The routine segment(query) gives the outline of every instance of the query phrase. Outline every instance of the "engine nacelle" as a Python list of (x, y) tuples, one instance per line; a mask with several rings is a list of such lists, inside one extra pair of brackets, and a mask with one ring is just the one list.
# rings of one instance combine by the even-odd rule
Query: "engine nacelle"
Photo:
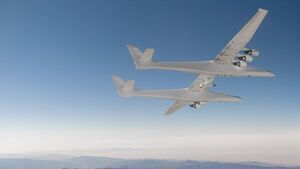
[(199, 108), (203, 106), (204, 104), (205, 106), (205, 102), (194, 102), (190, 104), (190, 107), (195, 108)]
[(244, 48), (243, 50), (244, 54), (250, 55), (253, 56), (259, 56), (259, 51), (255, 50), (257, 49), (252, 49)]
[(253, 61), (253, 57), (249, 55), (245, 54), (239, 54), (237, 58), (238, 60), (246, 62), (252, 62)]
[(243, 61), (235, 61), (234, 60), (233, 65), (240, 67), (247, 67), (247, 62)]

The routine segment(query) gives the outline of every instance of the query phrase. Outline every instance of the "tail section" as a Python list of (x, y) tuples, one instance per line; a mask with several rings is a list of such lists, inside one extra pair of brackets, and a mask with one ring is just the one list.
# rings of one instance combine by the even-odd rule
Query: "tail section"
[(113, 74), (112, 79), (118, 91), (121, 96), (129, 96), (130, 92), (134, 90), (134, 85), (135, 81), (133, 80), (129, 80), (126, 82), (119, 77), (114, 75)]
[(146, 66), (147, 64), (152, 63), (152, 58), (154, 53), (154, 49), (152, 48), (148, 48), (143, 52), (136, 46), (128, 44), (127, 47), (132, 57), (137, 68), (142, 68)]

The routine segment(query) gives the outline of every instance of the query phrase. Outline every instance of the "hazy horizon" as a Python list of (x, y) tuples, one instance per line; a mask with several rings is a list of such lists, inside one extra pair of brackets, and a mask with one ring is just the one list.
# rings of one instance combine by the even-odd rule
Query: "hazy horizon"
[[(248, 133), (222, 133), (216, 134), (216, 131), (211, 131), (205, 134), (201, 134), (194, 136), (188, 135), (197, 132), (193, 131), (189, 133), (182, 131), (175, 131), (179, 136), (172, 134), (164, 136), (165, 130), (156, 136), (150, 136), (146, 137), (139, 132), (125, 133), (121, 137), (123, 139), (117, 139), (121, 136), (110, 136), (110, 139), (100, 139), (104, 136), (95, 136), (99, 130), (95, 130), (89, 133), (85, 131), (81, 133), (83, 135), (72, 135), (75, 133), (54, 138), (53, 135), (37, 140), (27, 140), (33, 143), (35, 143), (42, 147), (48, 147), (48, 149), (42, 149), (39, 151), (31, 151), (34, 147), (21, 148), (26, 146), (14, 147), (18, 151), (6, 153), (1, 153), (0, 155), (12, 153), (13, 154), (31, 153), (36, 154), (54, 153), (73, 156), (80, 155), (92, 155), (107, 157), (131, 159), (140, 159), (142, 158), (159, 159), (198, 160), (236, 162), (247, 161), (253, 161), (264, 162), (272, 164), (291, 165), (300, 165), (299, 161), (298, 152), (293, 149), (298, 146), (300, 138), (299, 134), (300, 130), (288, 131), (266, 131), (259, 134), (248, 131)], [(55, 140), (55, 146), (51, 146), (46, 140)], [(109, 145), (119, 145), (112, 147)], [(14, 137), (21, 140), (22, 135), (20, 138)], [(60, 149), (61, 145), (65, 147)], [(73, 144), (65, 144), (71, 142)]]
[[(282, 162), (278, 161), (274, 162), (267, 160), (262, 160), (258, 158), (252, 158), (252, 160), (238, 160), (231, 158), (214, 158), (214, 160), (207, 158), (195, 158), (194, 154), (195, 155), (200, 155), (194, 153), (195, 149), (174, 149), (170, 148), (160, 149), (145, 148), (147, 149), (137, 148), (103, 148), (98, 149), (80, 149), (58, 150), (46, 151), (28, 152), (16, 153), (0, 154), (0, 159), (13, 159), (44, 160), (64, 160), (81, 157), (93, 157), (117, 159), (128, 160), (167, 160), (190, 161), (208, 162), (225, 163), (240, 163), (259, 164), (259, 163), (272, 166), (295, 167), (300, 167), (300, 166), (296, 158), (296, 163), (290, 163)], [(184, 154), (183, 156), (179, 155), (175, 156), (173, 155), (180, 152)], [(214, 156), (217, 156), (214, 152)], [(185, 155), (189, 154), (189, 156)]]

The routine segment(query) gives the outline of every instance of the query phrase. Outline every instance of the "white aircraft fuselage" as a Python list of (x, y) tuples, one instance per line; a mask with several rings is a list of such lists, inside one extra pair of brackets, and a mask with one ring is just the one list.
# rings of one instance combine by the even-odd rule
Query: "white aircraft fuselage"
[(251, 39), (268, 12), (267, 10), (262, 9), (258, 9), (257, 13), (253, 16), (247, 24), (234, 36), (232, 40), (228, 42), (224, 48), (218, 53), (214, 60), (206, 61), (202, 61), (174, 62), (163, 62), (153, 61), (152, 59), (154, 52), (154, 48), (148, 48), (143, 52), (136, 46), (128, 44), (127, 46), (130, 53), (133, 59), (137, 69), (155, 69), (168, 70), (179, 71), (197, 74), (202, 74), (214, 76), (238, 76), (271, 77), (275, 76), (271, 72), (262, 70), (258, 70), (254, 68), (249, 66), (249, 62), (250, 64), (258, 55), (259, 57), (259, 52), (255, 49), (247, 48), (246, 46)]

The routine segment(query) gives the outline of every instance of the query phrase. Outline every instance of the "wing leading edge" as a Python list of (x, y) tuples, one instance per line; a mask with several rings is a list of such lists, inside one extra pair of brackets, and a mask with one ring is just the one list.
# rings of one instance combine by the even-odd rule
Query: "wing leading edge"
[(232, 61), (238, 54), (247, 44), (251, 39), (263, 20), (267, 14), (268, 12), (267, 10), (259, 8), (258, 11), (244, 27), (237, 33), (234, 37), (224, 48), (218, 55), (214, 61), (221, 64), (225, 64), (232, 63)]

